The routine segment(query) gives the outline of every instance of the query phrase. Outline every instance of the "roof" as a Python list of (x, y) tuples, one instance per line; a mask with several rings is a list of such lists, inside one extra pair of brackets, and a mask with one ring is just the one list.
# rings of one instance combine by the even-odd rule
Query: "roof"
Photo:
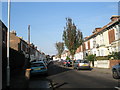
[[(120, 20), (120, 16), (119, 18), (115, 20), (110, 22), (106, 25), (102, 27), (99, 31), (94, 33), (91, 35), (87, 37), (85, 37), (85, 40), (87, 40), (93, 37), (99, 33), (103, 31), (105, 31), (103, 30), (109, 27)], [(112, 18), (112, 17), (111, 16), (111, 18)]]

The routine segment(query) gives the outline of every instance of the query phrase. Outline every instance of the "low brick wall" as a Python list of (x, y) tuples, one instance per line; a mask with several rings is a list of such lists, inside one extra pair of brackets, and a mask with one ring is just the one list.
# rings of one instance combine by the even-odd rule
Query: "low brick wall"
[(120, 60), (110, 60), (110, 66), (108, 67), (113, 68), (111, 67), (117, 64), (120, 63)]

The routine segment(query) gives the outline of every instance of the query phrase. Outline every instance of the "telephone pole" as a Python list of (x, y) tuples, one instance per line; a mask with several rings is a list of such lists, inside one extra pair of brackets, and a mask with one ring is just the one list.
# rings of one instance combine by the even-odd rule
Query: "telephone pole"
[(29, 56), (28, 55), (29, 61), (27, 62), (30, 62), (30, 25), (28, 25), (28, 43), (29, 49), (28, 54)]

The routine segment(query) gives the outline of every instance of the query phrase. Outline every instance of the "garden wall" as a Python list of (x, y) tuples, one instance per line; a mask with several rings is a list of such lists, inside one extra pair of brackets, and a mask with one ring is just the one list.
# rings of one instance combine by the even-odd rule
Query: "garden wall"
[(109, 60), (98, 60), (94, 62), (94, 67), (103, 68), (109, 68), (109, 62), (110, 64)]
[(120, 63), (120, 60), (110, 60), (110, 64), (109, 67), (112, 68), (112, 66), (116, 65), (116, 64)]

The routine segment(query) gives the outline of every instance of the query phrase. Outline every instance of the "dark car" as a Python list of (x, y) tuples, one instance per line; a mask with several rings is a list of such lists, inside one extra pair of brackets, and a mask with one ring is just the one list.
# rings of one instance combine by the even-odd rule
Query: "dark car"
[(72, 60), (66, 60), (63, 62), (64, 66), (68, 67), (72, 66)]
[(88, 60), (81, 60), (79, 59), (75, 61), (73, 65), (74, 69), (79, 69), (77, 70), (82, 69), (91, 69), (90, 66), (90, 64)]
[(113, 66), (112, 69), (112, 75), (114, 79), (120, 79), (120, 63), (118, 64)]

